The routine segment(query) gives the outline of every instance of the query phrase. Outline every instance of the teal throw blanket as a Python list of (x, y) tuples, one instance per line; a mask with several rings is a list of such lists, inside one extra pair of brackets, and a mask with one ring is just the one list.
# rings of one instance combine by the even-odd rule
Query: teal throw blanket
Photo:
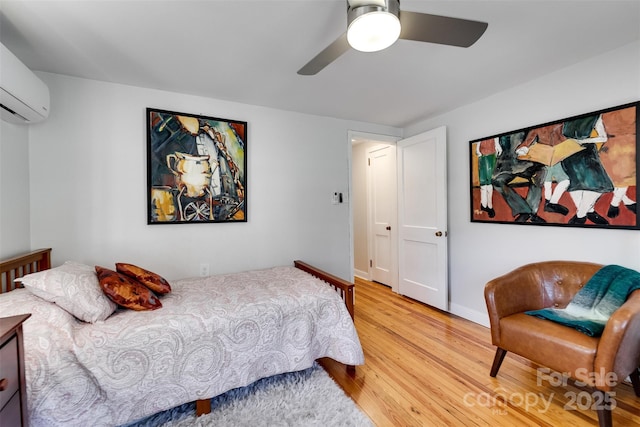
[(576, 329), (590, 336), (600, 336), (609, 318), (626, 300), (630, 293), (640, 288), (640, 272), (617, 265), (607, 265), (598, 270), (586, 284), (576, 294), (568, 306), (564, 309), (547, 308), (539, 310), (527, 311), (526, 314), (553, 321)]

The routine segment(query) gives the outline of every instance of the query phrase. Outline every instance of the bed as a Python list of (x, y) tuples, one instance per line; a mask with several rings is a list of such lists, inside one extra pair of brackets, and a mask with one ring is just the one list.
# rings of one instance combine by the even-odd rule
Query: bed
[(353, 321), (353, 284), (297, 260), (294, 265), (230, 274), (184, 279), (171, 282), (172, 291), (161, 297), (162, 309), (142, 312), (119, 308), (105, 320), (86, 322), (77, 318), (57, 303), (49, 302), (34, 294), (32, 289), (16, 288), (15, 279), (40, 272), (51, 273), (50, 249), (43, 249), (0, 262), (1, 291), (0, 312), (2, 317), (31, 313), (23, 328), (29, 424), (33, 426), (111, 426), (122, 425), (187, 402), (196, 401), (198, 415), (209, 411), (209, 399), (234, 388), (246, 386), (261, 378), (308, 368), (318, 359), (329, 357), (351, 368), (364, 363), (364, 357)]

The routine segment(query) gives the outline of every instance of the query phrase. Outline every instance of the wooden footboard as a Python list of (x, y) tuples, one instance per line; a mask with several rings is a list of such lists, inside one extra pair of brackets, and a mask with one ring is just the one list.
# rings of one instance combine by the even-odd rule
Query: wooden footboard
[[(330, 274), (310, 265), (298, 260), (294, 261), (295, 268), (296, 267), (316, 277), (332, 286), (340, 295), (344, 301), (348, 311), (350, 313), (352, 320), (355, 320), (355, 313), (354, 309), (355, 297), (354, 293), (355, 285), (352, 283)], [(355, 375), (355, 366), (351, 365), (347, 365), (346, 368), (349, 375)]]
[(8, 292), (13, 290), (18, 287), (14, 280), (28, 274), (37, 272), (51, 268), (50, 253), (51, 255), (51, 248), (47, 248), (37, 250), (8, 259), (0, 261), (0, 278), (1, 280), (0, 293)]
[(352, 319), (354, 319), (354, 284), (323, 271), (304, 262), (298, 260), (294, 261), (294, 266), (316, 277), (332, 286), (340, 295), (342, 299), (343, 299)]

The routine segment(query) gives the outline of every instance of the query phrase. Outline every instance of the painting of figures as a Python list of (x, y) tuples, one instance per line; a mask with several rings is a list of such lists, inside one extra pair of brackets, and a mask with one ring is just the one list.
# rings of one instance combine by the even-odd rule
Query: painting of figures
[(147, 118), (148, 224), (222, 222), (246, 222), (246, 164), (247, 123), (243, 122), (147, 108)]
[(638, 147), (639, 108), (640, 103), (636, 102), (528, 128), (470, 141), (471, 221), (524, 224), (610, 228), (639, 229), (637, 202), (639, 192), (636, 179), (636, 168), (640, 154)]

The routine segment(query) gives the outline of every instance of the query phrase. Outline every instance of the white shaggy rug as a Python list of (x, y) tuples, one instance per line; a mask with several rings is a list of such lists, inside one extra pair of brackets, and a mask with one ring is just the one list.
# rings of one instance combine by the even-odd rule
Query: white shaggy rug
[(319, 365), (315, 364), (312, 368), (303, 371), (279, 375), (261, 380), (247, 387), (232, 390), (213, 399), (211, 405), (212, 409), (211, 413), (195, 418), (195, 404), (191, 403), (155, 415), (130, 425), (128, 427), (203, 427), (207, 426), (226, 427), (277, 427), (281, 426), (296, 427), (335, 426), (374, 427), (367, 417)]

